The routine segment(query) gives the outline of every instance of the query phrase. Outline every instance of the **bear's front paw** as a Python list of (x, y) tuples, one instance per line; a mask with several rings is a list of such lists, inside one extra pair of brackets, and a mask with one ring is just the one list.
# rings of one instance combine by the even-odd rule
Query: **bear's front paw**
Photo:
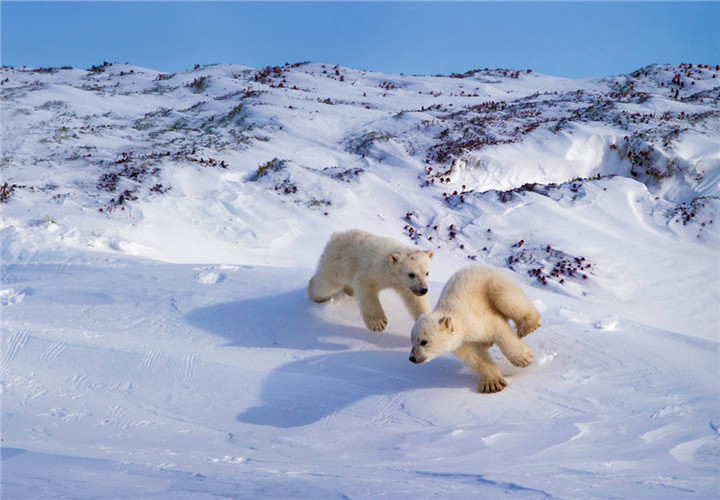
[(477, 389), (478, 393), (493, 393), (502, 391), (507, 384), (504, 378), (500, 376), (499, 378), (495, 378), (481, 381), (479, 384)]
[(537, 329), (541, 326), (541, 318), (539, 314), (534, 314), (525, 318), (517, 324), (517, 334), (520, 339), (527, 335), (531, 333)]
[(363, 318), (366, 325), (368, 329), (372, 331), (379, 332), (384, 331), (388, 321), (385, 315), (377, 316), (366, 316)]
[(514, 365), (520, 367), (526, 367), (532, 362), (534, 355), (531, 349), (527, 346), (523, 344), (520, 352), (508, 360)]

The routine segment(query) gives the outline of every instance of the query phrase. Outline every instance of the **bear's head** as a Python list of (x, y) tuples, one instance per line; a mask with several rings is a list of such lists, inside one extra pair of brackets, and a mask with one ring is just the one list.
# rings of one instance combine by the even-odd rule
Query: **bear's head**
[(417, 296), (423, 296), (428, 292), (427, 281), (431, 264), (431, 259), (434, 255), (434, 251), (412, 251), (407, 253), (393, 253), (389, 258), (390, 270), (395, 282), (404, 286), (410, 290)]
[(418, 364), (427, 362), (444, 353), (454, 350), (459, 347), (459, 343), (460, 337), (455, 334), (453, 322), (450, 316), (434, 312), (433, 312), (421, 316), (412, 327), (411, 338), (413, 347), (409, 358), (411, 362)]

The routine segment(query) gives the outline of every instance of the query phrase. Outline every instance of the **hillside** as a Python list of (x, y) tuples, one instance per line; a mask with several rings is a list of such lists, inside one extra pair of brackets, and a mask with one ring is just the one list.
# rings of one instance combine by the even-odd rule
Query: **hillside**
[[(312, 62), (258, 69), (227, 65), (200, 66), (176, 75), (106, 62), (88, 69), (1, 68), (2, 142), (0, 193), (2, 212), (3, 443), (2, 486), (8, 498), (68, 495), (77, 498), (150, 497), (189, 498), (224, 495), (236, 497), (439, 498), (495, 497), (510, 493), (517, 498), (708, 498), (719, 492), (718, 333), (720, 326), (720, 67), (703, 65), (652, 65), (628, 75), (572, 81), (519, 70), (479, 70), (448, 76), (385, 75)], [(476, 395), (474, 376), (450, 355), (418, 367), (408, 362), (410, 319), (393, 293), (382, 295), (391, 323), (382, 335), (365, 330), (354, 302), (344, 297), (319, 306), (308, 300), (304, 289), (330, 233), (357, 227), (435, 251), (430, 296), (433, 302), (451, 273), (467, 264), (486, 264), (510, 270), (543, 314), (543, 327), (526, 340), (535, 353), (535, 363), (521, 371), (496, 355), (509, 385), (500, 395)]]

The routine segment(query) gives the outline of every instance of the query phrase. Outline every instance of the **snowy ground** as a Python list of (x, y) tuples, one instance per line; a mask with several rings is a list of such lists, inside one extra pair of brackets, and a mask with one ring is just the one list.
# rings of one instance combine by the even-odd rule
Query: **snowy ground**
[[(317, 64), (258, 69), (212, 65), (172, 76), (121, 65), (97, 66), (94, 71), (3, 68), (2, 235), (2, 498), (203, 498), (217, 496), (252, 498), (714, 498), (720, 495), (720, 252), (720, 71), (714, 67), (656, 66), (604, 80), (563, 80), (527, 72), (481, 71), (449, 78), (382, 75)], [(365, 330), (353, 299), (341, 298), (319, 306), (308, 299), (304, 289), (330, 233), (356, 227), (435, 250), (430, 295), (432, 303), (453, 271), (475, 262), (510, 269), (543, 315), (543, 327), (526, 338), (536, 357), (528, 368), (516, 368), (494, 351), (509, 386), (499, 394), (477, 395), (475, 376), (450, 354), (421, 366), (408, 362), (411, 320), (392, 292), (381, 295), (390, 323), (383, 334)]]

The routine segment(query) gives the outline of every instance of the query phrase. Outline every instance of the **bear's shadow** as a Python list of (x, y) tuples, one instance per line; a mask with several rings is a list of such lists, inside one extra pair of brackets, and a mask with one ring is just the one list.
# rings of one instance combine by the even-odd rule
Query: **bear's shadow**
[[(409, 361), (407, 352), (396, 350), (359, 350), (313, 356), (280, 366), (263, 381), (259, 405), (248, 409), (237, 416), (238, 422), (282, 428), (291, 428), (309, 425), (335, 414), (363, 399), (374, 396), (387, 396), (419, 389), (436, 388), (473, 388), (478, 381), (474, 374), (460, 372), (462, 365), (455, 360), (440, 358), (426, 365), (418, 366)], [(364, 418), (361, 409), (353, 411), (350, 417), (372, 419), (377, 415), (369, 412)]]
[(192, 311), (186, 317), (188, 322), (199, 328), (229, 340), (229, 346), (276, 348), (284, 348), (300, 350), (320, 350), (335, 351), (348, 349), (348, 345), (327, 340), (328, 338), (355, 339), (383, 348), (410, 348), (409, 334), (405, 337), (386, 332), (378, 333), (372, 332), (362, 327), (329, 322), (321, 317), (323, 307), (334, 307), (335, 304), (314, 304), (308, 297), (305, 289), (297, 289), (283, 294), (237, 301), (209, 306)]
[[(257, 348), (283, 348), (301, 350), (323, 350), (329, 353), (310, 356), (281, 366), (272, 371), (261, 384), (260, 405), (247, 409), (236, 417), (239, 422), (285, 428), (304, 426), (317, 422), (367, 397), (392, 394), (418, 389), (437, 387), (473, 388), (477, 379), (472, 373), (459, 373), (463, 365), (456, 360), (439, 358), (426, 365), (416, 366), (409, 361), (410, 343), (409, 336), (385, 332), (377, 333), (362, 327), (332, 322), (332, 314), (338, 317), (349, 311), (357, 312), (352, 301), (317, 305), (308, 298), (304, 288), (282, 294), (213, 305), (190, 312), (185, 318), (194, 326), (229, 340), (227, 345)], [(326, 340), (330, 338), (356, 339), (379, 348), (354, 350), (346, 344)], [(389, 321), (394, 325), (406, 311), (400, 310), (396, 318), (393, 310)]]

